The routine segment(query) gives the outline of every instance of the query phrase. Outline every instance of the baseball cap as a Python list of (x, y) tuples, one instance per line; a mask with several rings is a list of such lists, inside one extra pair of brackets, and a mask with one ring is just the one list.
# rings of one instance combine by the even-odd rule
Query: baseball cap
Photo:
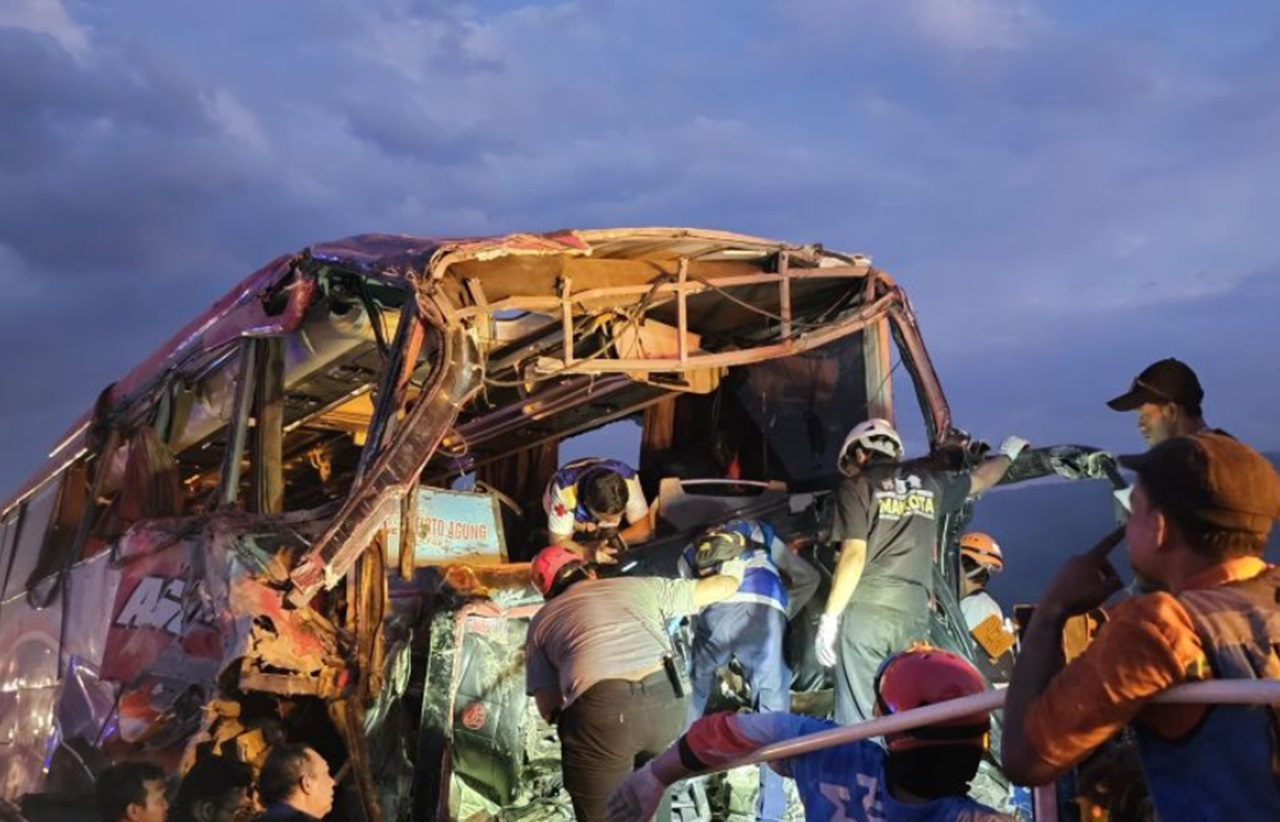
[(1162, 507), (1175, 509), (1194, 521), (1225, 530), (1253, 533), (1264, 537), (1270, 532), (1273, 521), (1280, 518), (1280, 476), (1268, 460), (1255, 450), (1226, 435), (1213, 433), (1202, 433), (1168, 439), (1145, 453), (1119, 457), (1120, 464), (1137, 472), (1143, 484)]
[(1117, 411), (1128, 411), (1136, 409), (1145, 403), (1173, 403), (1192, 408), (1198, 407), (1203, 400), (1204, 392), (1195, 372), (1186, 364), (1174, 358), (1167, 358), (1148, 366), (1132, 381), (1129, 391), (1109, 401), (1107, 406)]

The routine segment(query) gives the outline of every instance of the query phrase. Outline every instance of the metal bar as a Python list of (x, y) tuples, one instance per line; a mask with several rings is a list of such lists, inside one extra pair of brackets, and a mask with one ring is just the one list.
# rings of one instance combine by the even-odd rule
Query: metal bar
[[(721, 771), (796, 756), (844, 744), (942, 722), (979, 712), (1002, 709), (1007, 691), (1000, 688), (980, 693), (931, 705), (795, 738), (763, 747), (746, 757), (712, 770)], [(1271, 704), (1280, 702), (1280, 680), (1216, 680), (1175, 686), (1153, 697), (1150, 701), (1157, 704)]]
[(378, 402), (366, 433), (365, 445), (361, 453), (353, 485), (359, 485), (364, 475), (382, 451), (382, 440), (400, 408), (399, 399), (403, 399), (403, 388), (405, 368), (411, 373), (416, 364), (416, 358), (409, 360), (409, 343), (416, 336), (420, 337), (423, 332), (418, 320), (415, 300), (406, 300), (402, 308), (395, 338), (391, 346), (391, 355), (386, 363), (380, 379), (377, 394)]
[(529, 422), (577, 405), (584, 395), (599, 399), (607, 396), (633, 384), (632, 380), (619, 376), (610, 379), (594, 380), (585, 377), (566, 386), (556, 386), (540, 395), (534, 395), (519, 405), (508, 405), (456, 427), (442, 442), (442, 447), (450, 452), (480, 444), (525, 425)]
[[(494, 332), (490, 307), (480, 277), (467, 277), (463, 282), (474, 303), (474, 307), (478, 310), (477, 318), (483, 323), (481, 340), (486, 342), (494, 337)], [(450, 315), (448, 321), (452, 321), (454, 315)]]
[(517, 449), (508, 450), (479, 459), (469, 461), (464, 457), (458, 459), (458, 472), (436, 473), (423, 478), (425, 483), (433, 483), (456, 473), (464, 473), (528, 449), (538, 447), (549, 441), (566, 439), (580, 432), (596, 428), (633, 414), (667, 398), (668, 393), (664, 393), (641, 402), (623, 407), (612, 413), (593, 418), (589, 421), (526, 443)]
[(572, 283), (571, 278), (566, 275), (562, 279), (561, 283), (562, 341), (564, 363), (569, 364), (574, 363), (574, 339), (572, 317), (572, 304), (570, 300)]
[(952, 424), (950, 409), (941, 385), (922, 340), (916, 319), (904, 300), (890, 306), (888, 315), (893, 325), (899, 345), (900, 355), (912, 376), (931, 441), (938, 442), (950, 431)]
[[(868, 401), (868, 417), (878, 417), (894, 421), (894, 386), (891, 378), (893, 368), (891, 359), (892, 347), (888, 324), (885, 320), (881, 319), (863, 330), (863, 342), (862, 346)], [(878, 281), (871, 278), (868, 282), (868, 298), (874, 298), (873, 285)]]
[(785, 340), (791, 336), (792, 326), (792, 314), (791, 289), (789, 263), (789, 254), (784, 251), (779, 254), (779, 294), (781, 322), (781, 335)]
[(251, 462), (254, 512), (259, 513), (281, 513), (284, 509), (283, 447), (284, 431), (284, 366), (283, 339), (276, 337), (256, 341), (260, 347), (257, 365), (257, 380), (253, 413), (255, 421)]
[(1057, 784), (1052, 782), (1046, 785), (1036, 786), (1033, 790), (1033, 819), (1037, 822), (1059, 822), (1057, 795)]
[[(606, 286), (578, 292), (572, 296), (577, 303), (615, 297), (654, 295), (674, 296), (678, 289), (675, 282), (658, 284), (647, 283), (630, 286)], [(718, 288), (775, 283), (781, 279), (777, 273), (758, 274), (703, 278), (710, 286), (698, 280), (689, 281), (686, 286), (687, 293), (696, 294)], [(559, 297), (542, 297), (521, 295), (494, 300), (487, 305), (490, 313), (509, 310), (552, 310), (562, 306), (563, 300)], [(791, 280), (804, 279), (856, 279), (866, 277), (872, 271), (869, 267), (839, 266), (823, 268), (793, 270), (787, 275)], [(451, 311), (449, 319), (466, 319), (484, 313), (477, 305)]]
[(240, 375), (236, 388), (232, 417), (229, 428), (220, 477), (219, 501), (222, 506), (233, 506), (238, 499), (241, 474), (241, 463), (248, 434), (248, 426), (253, 404), (257, 374), (258, 342), (252, 338), (241, 341)]
[[(547, 378), (562, 374), (681, 371), (690, 367), (703, 368), (723, 368), (756, 362), (778, 356), (787, 356), (816, 348), (862, 329), (899, 304), (901, 299), (900, 292), (895, 290), (841, 322), (832, 324), (822, 330), (772, 344), (734, 351), (709, 354), (692, 354), (683, 362), (678, 358), (580, 360), (555, 372), (546, 373)], [(936, 375), (933, 379), (936, 386)]]
[[(682, 257), (679, 262), (676, 297), (677, 301), (677, 337), (678, 359), (681, 364), (687, 364), (689, 356), (687, 338), (688, 332), (687, 303), (687, 280), (689, 263), (687, 258)], [(639, 332), (637, 328), (637, 336)]]

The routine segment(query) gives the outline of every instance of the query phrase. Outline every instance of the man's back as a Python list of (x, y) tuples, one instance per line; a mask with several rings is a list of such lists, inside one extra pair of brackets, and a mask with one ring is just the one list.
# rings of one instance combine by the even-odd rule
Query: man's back
[[(1012, 818), (964, 796), (945, 797), (922, 804), (910, 804), (896, 800), (889, 790), (885, 774), (886, 752), (878, 745), (869, 741), (858, 741), (784, 760), (780, 770), (795, 779), (805, 808), (806, 819), (812, 822), (844, 819), (859, 822), (1004, 822)], [(794, 732), (797, 736), (839, 727), (832, 723), (813, 719), (803, 719)]]
[(625, 577), (612, 579), (580, 581), (547, 603), (534, 617), (529, 627), (527, 665), (532, 668), (531, 681), (540, 680), (548, 668), (555, 668), (565, 702), (571, 702), (601, 679), (638, 679), (662, 667), (662, 657), (669, 652), (665, 620), (693, 612), (694, 581)]
[(318, 822), (317, 818), (286, 804), (278, 804), (269, 808), (262, 814), (256, 818), (254, 822)]
[(855, 476), (844, 481), (852, 486), (852, 494), (841, 492), (834, 538), (865, 538), (867, 542), (866, 565), (859, 583), (857, 597), (860, 602), (874, 601), (892, 605), (899, 603), (895, 592), (905, 588), (921, 589), (922, 594), (931, 589), (933, 553), (937, 537), (937, 519), (962, 505), (970, 488), (968, 476), (946, 474), (915, 463), (879, 463), (868, 466)]

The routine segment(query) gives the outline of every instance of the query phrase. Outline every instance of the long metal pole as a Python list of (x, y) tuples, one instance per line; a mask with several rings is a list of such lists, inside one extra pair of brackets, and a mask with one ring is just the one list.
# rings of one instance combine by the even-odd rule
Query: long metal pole
[[(713, 770), (721, 771), (799, 755), (839, 745), (954, 719), (975, 713), (1002, 708), (1005, 696), (1004, 689), (995, 689), (978, 694), (812, 734), (773, 744), (760, 749), (749, 756)], [(1280, 704), (1280, 680), (1219, 680), (1175, 686), (1149, 700), (1154, 703), (1195, 704)]]

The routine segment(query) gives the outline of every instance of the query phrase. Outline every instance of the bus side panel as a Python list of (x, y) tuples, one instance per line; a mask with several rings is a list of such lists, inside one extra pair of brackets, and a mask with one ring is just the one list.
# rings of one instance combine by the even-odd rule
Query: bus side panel
[(5, 602), (0, 609), (0, 647), (6, 650), (0, 657), (0, 794), (9, 799), (40, 788), (54, 724), (54, 712), (59, 688), (58, 649), (62, 609), (55, 607), (38, 610), (29, 605), (23, 593)]

